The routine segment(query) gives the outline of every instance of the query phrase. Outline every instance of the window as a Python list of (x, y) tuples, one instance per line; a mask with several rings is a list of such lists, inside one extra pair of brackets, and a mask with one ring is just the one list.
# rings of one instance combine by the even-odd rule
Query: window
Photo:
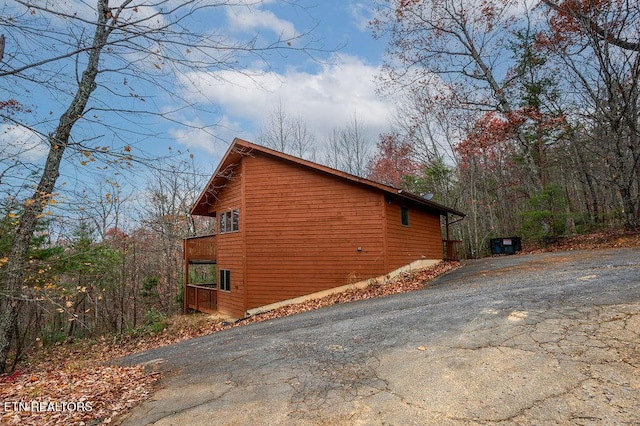
[(239, 231), (239, 209), (235, 209), (231, 211), (224, 212), (220, 214), (219, 223), (219, 234), (222, 234), (231, 232), (235, 232)]
[(220, 272), (219, 289), (223, 291), (231, 291), (231, 285), (230, 270), (225, 270), (221, 269)]
[(225, 218), (226, 214), (224, 213), (222, 213), (219, 218), (219, 234), (223, 234), (227, 232), (226, 227), (226, 220)]
[(409, 209), (406, 207), (401, 207), (401, 222), (403, 226), (409, 226)]
[(230, 211), (225, 213), (226, 231), (228, 232), (232, 232), (232, 222), (231, 213)]
[(239, 211), (240, 210), (236, 209), (231, 212), (232, 214), (232, 224), (231, 228), (234, 232), (239, 230)]

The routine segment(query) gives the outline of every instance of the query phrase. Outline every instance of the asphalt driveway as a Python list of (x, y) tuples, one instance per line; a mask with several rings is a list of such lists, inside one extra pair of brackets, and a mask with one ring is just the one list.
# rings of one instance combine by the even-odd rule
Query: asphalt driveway
[(633, 249), (613, 249), (488, 258), (464, 263), (463, 267), (439, 278), (423, 291), (352, 303), (232, 329), (128, 357), (122, 363), (141, 363), (166, 372), (160, 390), (118, 422), (127, 425), (229, 425), (328, 424), (365, 425), (561, 424), (640, 424), (640, 251)]

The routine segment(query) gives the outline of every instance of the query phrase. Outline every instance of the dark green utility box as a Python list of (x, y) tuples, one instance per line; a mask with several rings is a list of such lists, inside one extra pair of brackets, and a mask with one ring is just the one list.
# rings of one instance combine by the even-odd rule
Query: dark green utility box
[(505, 237), (501, 238), (496, 238), (490, 239), (490, 248), (491, 254), (514, 254), (519, 251), (521, 251), (521, 241), (520, 237)]

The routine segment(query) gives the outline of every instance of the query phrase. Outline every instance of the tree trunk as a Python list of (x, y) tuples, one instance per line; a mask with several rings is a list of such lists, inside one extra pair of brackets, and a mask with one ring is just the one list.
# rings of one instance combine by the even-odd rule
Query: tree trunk
[(0, 300), (0, 374), (5, 373), (12, 339), (21, 306), (25, 299), (22, 293), (25, 275), (24, 267), (28, 260), (29, 247), (39, 219), (47, 206), (51, 201), (65, 150), (69, 145), (71, 131), (76, 121), (81, 118), (91, 94), (96, 87), (96, 79), (99, 69), (99, 57), (110, 33), (107, 26), (108, 0), (98, 0), (98, 23), (95, 31), (92, 48), (88, 53), (88, 62), (74, 98), (68, 108), (61, 117), (55, 132), (48, 137), (49, 151), (41, 178), (33, 195), (25, 204), (23, 213), (18, 225), (6, 266), (2, 300)]
[(619, 187), (620, 196), (624, 213), (625, 226), (630, 229), (635, 229), (637, 225), (637, 218), (635, 210), (635, 204), (631, 189), (627, 186), (625, 187)]
[(589, 213), (591, 222), (596, 225), (600, 220), (598, 196), (595, 186), (596, 184), (586, 160), (585, 160), (581, 145), (576, 139), (575, 135), (572, 135), (571, 140), (571, 144), (576, 154), (576, 158), (578, 162), (578, 168), (582, 173), (584, 177), (583, 187), (586, 185), (591, 202), (589, 203), (585, 193), (585, 202), (587, 205), (587, 210)]
[(542, 132), (538, 124), (536, 131), (536, 137), (538, 149), (539, 167), (539, 176), (541, 188), (543, 190), (547, 187), (547, 183), (546, 174), (547, 176), (546, 167), (546, 159), (545, 144), (544, 139), (542, 136)]

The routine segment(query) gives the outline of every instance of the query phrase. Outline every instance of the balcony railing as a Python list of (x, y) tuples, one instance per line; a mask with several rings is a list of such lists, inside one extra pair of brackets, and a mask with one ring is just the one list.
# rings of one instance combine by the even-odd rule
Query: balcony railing
[(460, 260), (462, 257), (462, 240), (448, 240), (444, 239), (446, 240), (442, 240), (443, 244), (443, 260)]
[(184, 239), (184, 252), (185, 260), (191, 263), (215, 263), (217, 254), (217, 248), (215, 235), (208, 235), (206, 236), (192, 237)]
[(213, 285), (205, 285), (199, 284), (195, 285), (189, 284), (186, 287), (186, 308), (212, 314), (217, 312), (217, 288)]

